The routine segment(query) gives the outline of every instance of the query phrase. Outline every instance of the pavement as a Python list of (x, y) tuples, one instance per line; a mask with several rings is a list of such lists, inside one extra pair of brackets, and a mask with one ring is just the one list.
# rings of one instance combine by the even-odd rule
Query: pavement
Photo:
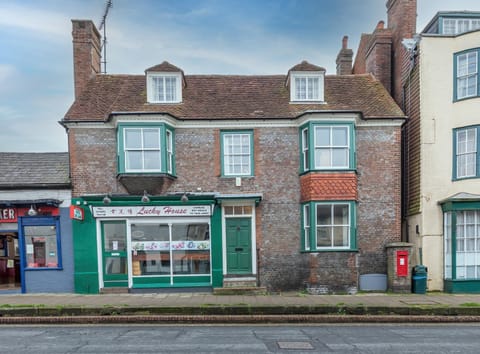
[(42, 294), (4, 294), (0, 294), (0, 324), (74, 324), (97, 323), (147, 323), (151, 324), (178, 323), (306, 323), (401, 322), (480, 322), (480, 294), (450, 294), (434, 292), (423, 294), (362, 293), (350, 295), (313, 295), (297, 292), (261, 295), (218, 295), (207, 292), (174, 293), (106, 294), (93, 295), (48, 293)]

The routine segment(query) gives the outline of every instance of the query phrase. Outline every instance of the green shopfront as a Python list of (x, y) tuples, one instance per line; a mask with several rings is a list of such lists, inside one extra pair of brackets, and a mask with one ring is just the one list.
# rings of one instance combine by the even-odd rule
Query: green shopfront
[(256, 275), (255, 233), (255, 224), (254, 220), (255, 206), (260, 198), (233, 200), (214, 194), (201, 194), (181, 198), (177, 195), (160, 197), (146, 196), (142, 200), (137, 196), (91, 196), (73, 199), (72, 203), (74, 208), (73, 223), (75, 270), (75, 292), (80, 293), (97, 293), (110, 290), (121, 289), (132, 291), (159, 288), (211, 288), (223, 286), (223, 280), (226, 275)]
[(139, 198), (125, 197), (86, 197), (73, 200), (73, 204), (77, 209), (77, 215), (74, 219), (75, 291), (79, 293), (97, 293), (103, 289), (112, 288), (138, 289), (176, 287), (203, 287), (222, 286), (221, 209), (212, 196), (192, 198), (186, 202), (180, 201), (178, 197), (172, 198), (165, 197), (158, 200), (148, 198), (148, 203), (139, 202)]

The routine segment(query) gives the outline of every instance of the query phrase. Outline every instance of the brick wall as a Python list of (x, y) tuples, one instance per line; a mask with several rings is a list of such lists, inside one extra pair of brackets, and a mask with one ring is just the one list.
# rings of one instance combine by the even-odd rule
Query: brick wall
[[(272, 291), (300, 289), (311, 276), (313, 271), (321, 284), (327, 284), (332, 289), (343, 290), (347, 287), (357, 285), (358, 274), (371, 273), (386, 273), (385, 244), (400, 240), (400, 127), (376, 128), (356, 127), (357, 153), (357, 174), (350, 172), (344, 174), (328, 173), (323, 176), (331, 175), (333, 184), (346, 182), (348, 192), (352, 197), (351, 185), (358, 185), (357, 232), (360, 268), (356, 268), (357, 252), (324, 252), (317, 254), (318, 268), (312, 271), (309, 260), (310, 254), (300, 252), (300, 211), (301, 183), (306, 177), (299, 177), (300, 154), (297, 128), (254, 128), (255, 177), (242, 178), (241, 186), (235, 186), (235, 178), (220, 178), (220, 152), (219, 129), (176, 129), (175, 138), (177, 178), (167, 192), (196, 192), (200, 187), (202, 192), (239, 193), (263, 193), (263, 198), (256, 210), (258, 271), (259, 283)], [(116, 179), (116, 133), (114, 128), (94, 129), (70, 128), (69, 133), (73, 190), (74, 197), (85, 194), (126, 193)], [(322, 193), (309, 196), (314, 199), (328, 197)]]
[(88, 80), (96, 74), (100, 73), (101, 59), (101, 52), (100, 35), (92, 21), (86, 20), (72, 20), (72, 24), (74, 69), (74, 77), (75, 97), (78, 97), (85, 87)]
[(360, 274), (377, 273), (387, 274), (385, 245), (402, 240), (401, 239), (401, 127), (375, 127), (366, 128), (360, 126), (357, 130), (357, 155), (358, 189), (357, 228), (357, 243), (360, 254), (359, 259)]

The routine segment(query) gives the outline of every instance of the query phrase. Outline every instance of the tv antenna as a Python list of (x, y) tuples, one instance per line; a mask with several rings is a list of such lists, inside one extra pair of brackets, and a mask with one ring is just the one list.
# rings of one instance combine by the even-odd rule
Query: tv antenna
[(103, 38), (101, 48), (102, 51), (103, 49), (103, 56), (102, 54), (103, 59), (101, 62), (103, 65), (104, 69), (103, 73), (106, 74), (107, 70), (106, 69), (107, 60), (106, 62), (106, 46), (107, 42), (106, 31), (106, 18), (108, 14), (109, 10), (113, 5), (112, 4), (112, 0), (107, 0), (104, 13), (102, 17), (102, 19), (100, 23), (99, 28), (100, 32), (103, 28)]

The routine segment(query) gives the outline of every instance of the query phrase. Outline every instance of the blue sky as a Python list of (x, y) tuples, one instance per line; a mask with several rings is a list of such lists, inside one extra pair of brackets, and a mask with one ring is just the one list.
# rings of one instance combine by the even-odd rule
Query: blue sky
[[(349, 35), (349, 48), (356, 50), (361, 33), (371, 33), (380, 19), (386, 21), (385, 0), (134, 0), (114, 0), (107, 19), (107, 71), (111, 74), (143, 74), (145, 69), (166, 60), (183, 69), (186, 74), (286, 74), (289, 68), (303, 60), (325, 67), (328, 74), (335, 74), (335, 58), (341, 46), (342, 36)], [(71, 19), (91, 19), (98, 26), (104, 11), (106, 0), (0, 0), (0, 151), (34, 152), (67, 151), (66, 133), (58, 123), (73, 101), (73, 65), (71, 35)], [(417, 31), (421, 31), (438, 10), (465, 10), (480, 11), (480, 0), (418, 0)]]

